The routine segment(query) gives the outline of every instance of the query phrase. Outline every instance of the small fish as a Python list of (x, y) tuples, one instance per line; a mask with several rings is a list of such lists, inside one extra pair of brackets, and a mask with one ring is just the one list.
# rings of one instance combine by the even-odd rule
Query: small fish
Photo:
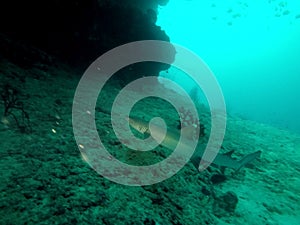
[(232, 15), (232, 18), (237, 18), (241, 17), (241, 14), (239, 13), (235, 13), (237, 14)]
[(286, 11), (282, 11), (284, 12), (281, 14), (286, 15), (290, 14), (290, 11), (288, 10), (284, 10)]

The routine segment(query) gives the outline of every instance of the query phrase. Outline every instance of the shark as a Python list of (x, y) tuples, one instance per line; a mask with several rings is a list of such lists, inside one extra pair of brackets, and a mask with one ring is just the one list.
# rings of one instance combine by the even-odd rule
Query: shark
[[(178, 143), (179, 138), (181, 134), (176, 130), (170, 130), (166, 131), (163, 127), (157, 126), (152, 126), (150, 133), (149, 123), (139, 118), (135, 117), (128, 117), (127, 120), (132, 128), (138, 132), (145, 135), (150, 135), (163, 146), (169, 149), (174, 150)], [(230, 168), (236, 171), (236, 172), (248, 164), (254, 161), (255, 159), (259, 158), (262, 152), (260, 150), (252, 153), (248, 154), (239, 160), (233, 158), (232, 155), (235, 151), (233, 150), (223, 154), (217, 154), (212, 163), (212, 164), (220, 169), (223, 174), (226, 168)], [(195, 167), (199, 170), (199, 164), (204, 153), (204, 149), (203, 144), (198, 144), (194, 153), (190, 160)], [(189, 137), (189, 127), (187, 127), (182, 131), (183, 135), (182, 141), (184, 144), (188, 145), (188, 142), (192, 140)], [(162, 141), (160, 140), (164, 137)]]

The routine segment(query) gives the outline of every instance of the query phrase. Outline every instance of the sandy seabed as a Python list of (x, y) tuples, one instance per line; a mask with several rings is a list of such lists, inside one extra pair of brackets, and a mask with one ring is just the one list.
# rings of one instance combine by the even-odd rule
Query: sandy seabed
[[(25, 70), (8, 61), (3, 61), (0, 65), (0, 84), (9, 84), (21, 91), (20, 97), (30, 118), (31, 131), (19, 130), (12, 116), (3, 117), (0, 126), (0, 169), (1, 173), (0, 194), (0, 224), (149, 224), (184, 224), (218, 224), (295, 225), (300, 223), (300, 135), (266, 125), (228, 116), (226, 135), (223, 144), (224, 152), (235, 150), (234, 157), (239, 157), (261, 149), (262, 157), (237, 173), (229, 169), (225, 171), (225, 181), (212, 183), (212, 176), (219, 173), (219, 169), (213, 168), (200, 173), (189, 163), (175, 175), (163, 182), (148, 186), (134, 187), (117, 184), (99, 175), (89, 166), (81, 155), (74, 138), (72, 126), (72, 111), (73, 97), (81, 74), (74, 76), (74, 71), (63, 65), (51, 68), (38, 67)], [(117, 156), (126, 149), (112, 136), (110, 125), (110, 116), (102, 110), (111, 100), (118, 88), (111, 86), (104, 91), (96, 109), (96, 122), (99, 134), (107, 148)], [(172, 119), (168, 106), (162, 107), (161, 103), (154, 103), (150, 109), (151, 100), (145, 104), (141, 104), (137, 116), (148, 116), (156, 111), (159, 115), (167, 115), (168, 119)], [(167, 150), (160, 146), (152, 154), (159, 160), (167, 155)], [(234, 200), (224, 198), (228, 192), (232, 193), (239, 199), (235, 207), (229, 204)], [(143, 163), (146, 159), (142, 159), (130, 153), (128, 158)], [(207, 114), (203, 113), (203, 123), (207, 122), (208, 118)], [(1, 103), (0, 110), (2, 113), (5, 107)]]

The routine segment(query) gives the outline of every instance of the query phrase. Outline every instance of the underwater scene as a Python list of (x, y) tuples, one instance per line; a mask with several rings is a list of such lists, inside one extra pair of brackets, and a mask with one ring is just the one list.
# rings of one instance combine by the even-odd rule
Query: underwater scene
[(1, 2), (0, 61), (0, 165), (1, 176), (0, 191), (0, 225), (47, 224), (153, 225), (300, 225), (300, 0), (232, 0), (228, 1), (208, 0), (129, 0), (19, 1)]

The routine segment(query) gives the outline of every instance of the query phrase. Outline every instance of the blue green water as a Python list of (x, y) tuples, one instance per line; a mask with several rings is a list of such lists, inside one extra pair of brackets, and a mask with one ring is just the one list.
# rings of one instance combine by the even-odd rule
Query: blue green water
[[(220, 84), (223, 91), (229, 113), (236, 114), (244, 118), (258, 121), (294, 131), (300, 132), (300, 106), (299, 102), (300, 90), (300, 1), (296, 0), (282, 1), (271, 0), (267, 1), (258, 0), (240, 1), (225, 1), (171, 0), (168, 5), (159, 9), (157, 24), (165, 30), (173, 42), (188, 48), (198, 54), (208, 65), (214, 73)], [(189, 80), (173, 74), (171, 78), (187, 86), (192, 86)]]

